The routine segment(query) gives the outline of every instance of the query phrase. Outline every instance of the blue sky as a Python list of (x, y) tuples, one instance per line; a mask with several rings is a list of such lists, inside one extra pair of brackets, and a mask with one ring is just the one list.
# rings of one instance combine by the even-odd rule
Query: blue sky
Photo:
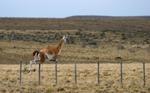
[(0, 0), (0, 17), (65, 17), (75, 15), (98, 15), (117, 16), (137, 16), (150, 15), (150, 0)]

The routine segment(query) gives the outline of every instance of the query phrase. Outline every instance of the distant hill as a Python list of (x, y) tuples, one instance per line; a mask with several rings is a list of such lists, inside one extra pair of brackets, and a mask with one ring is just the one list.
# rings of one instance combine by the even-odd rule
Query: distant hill
[(128, 20), (131, 19), (129, 20), (133, 19), (131, 20), (135, 19), (133, 20), (146, 19), (150, 19), (150, 16), (94, 16), (90, 15), (92, 16), (88, 15), (87, 16), (85, 15), (81, 16), (74, 16), (66, 17), (66, 19), (72, 19), (85, 20)]
[(9, 30), (9, 29), (20, 30), (80, 30), (96, 30), (100, 31), (105, 30), (112, 30), (129, 31), (150, 31), (150, 16), (131, 16), (125, 17), (103, 16), (69, 16), (71, 17), (61, 18), (7, 18), (0, 18), (0, 29), (4, 29)]

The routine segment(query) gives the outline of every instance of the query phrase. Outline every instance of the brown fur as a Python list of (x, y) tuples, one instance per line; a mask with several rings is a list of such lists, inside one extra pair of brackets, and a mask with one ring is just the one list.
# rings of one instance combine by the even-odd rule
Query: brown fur
[(54, 55), (53, 59), (50, 61), (56, 61), (56, 60), (58, 57), (60, 51), (64, 43), (64, 41), (62, 38), (59, 43), (57, 44), (59, 45), (53, 46), (50, 45), (45, 48), (43, 48), (39, 51), (35, 50), (33, 53), (33, 55), (34, 57), (36, 53), (39, 54), (40, 54), (40, 63), (44, 63), (47, 57), (46, 54)]
[(32, 56), (35, 56), (37, 54), (38, 56), (39, 52), (40, 51), (36, 50), (32, 53)]

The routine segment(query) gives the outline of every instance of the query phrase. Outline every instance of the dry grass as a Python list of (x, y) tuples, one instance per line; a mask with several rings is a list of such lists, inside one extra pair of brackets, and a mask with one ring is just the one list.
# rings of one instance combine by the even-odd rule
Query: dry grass
[[(115, 58), (119, 56), (122, 57), (123, 60), (134, 61), (141, 61), (150, 62), (150, 54), (149, 49), (150, 51), (150, 46), (148, 45), (122, 45), (126, 48), (122, 49), (118, 49), (117, 45), (102, 44), (97, 48), (92, 48), (88, 47), (84, 48), (80, 45), (73, 45), (69, 44), (71, 45), (65, 45), (62, 51), (60, 58), (60, 62), (74, 62), (77, 58), (78, 62), (97, 62), (98, 60), (103, 61), (115, 61)], [(16, 41), (12, 42), (8, 41), (0, 41), (1, 55), (0, 53), (1, 63), (15, 63), (20, 61), (21, 60), (27, 61), (31, 60), (32, 56), (31, 58), (32, 51), (38, 48), (46, 47), (50, 43), (38, 43), (34, 42)], [(54, 45), (56, 44), (51, 44)]]
[[(123, 85), (124, 83), (123, 89), (120, 84), (119, 69), (119, 65), (117, 64), (101, 64), (100, 67), (100, 84), (97, 84), (97, 77), (96, 64), (77, 64), (77, 70), (78, 68), (77, 74), (77, 78), (78, 82), (77, 86), (74, 82), (74, 79), (73, 64), (58, 64), (58, 84), (56, 87), (55, 82), (55, 78), (54, 65), (52, 64), (46, 64), (42, 65), (41, 78), (41, 84), (39, 87), (38, 82), (38, 71), (34, 72), (32, 72), (32, 75), (26, 72), (23, 72), (23, 85), (21, 88), (19, 85), (19, 65), (0, 65), (0, 93), (19, 93), (20, 89), (23, 93), (149, 93), (150, 91), (150, 74), (149, 72), (150, 68), (150, 64), (146, 64), (146, 87), (143, 87), (143, 81), (142, 66), (143, 65), (134, 63), (132, 64), (125, 64), (124, 67), (123, 72), (124, 70), (123, 77)], [(24, 68), (26, 68), (26, 65), (23, 65)]]
[[(147, 86), (143, 87), (143, 82), (142, 63), (133, 63), (136, 62), (150, 62), (150, 52), (149, 37), (150, 21), (148, 20), (91, 20), (77, 20), (69, 19), (71, 20), (61, 19), (10, 19), (5, 19), (1, 19), (0, 24), (1, 28), (0, 33), (1, 37), (0, 46), (0, 93), (21, 93), (20, 90), (23, 93), (150, 93), (150, 64), (146, 63), (146, 85)], [(40, 42), (52, 42), (52, 40), (59, 40), (53, 37), (59, 34), (61, 35), (66, 34), (70, 34), (72, 37), (73, 44), (77, 43), (78, 45), (65, 45), (63, 49), (60, 57), (58, 61), (64, 63), (71, 62), (69, 63), (78, 62), (77, 69), (78, 82), (77, 86), (74, 82), (73, 64), (58, 64), (58, 86), (55, 85), (55, 79), (54, 64), (46, 64), (42, 65), (41, 78), (41, 86), (38, 85), (38, 76), (37, 71), (32, 73), (32, 75), (28, 73), (28, 65), (23, 65), (23, 86), (19, 86), (19, 64), (18, 66), (19, 61), (23, 61), (24, 63), (28, 63), (32, 58), (32, 51), (38, 48), (46, 47), (49, 43), (37, 43)], [(119, 58), (119, 57), (130, 62), (134, 62), (131, 64), (123, 64), (123, 85), (123, 89), (120, 84), (120, 70), (118, 64), (100, 64), (100, 84), (97, 84), (97, 77), (96, 64), (78, 64), (81, 62), (86, 62), (109, 61), (116, 62), (115, 58)], [(84, 48), (84, 43), (94, 43), (94, 42), (98, 43), (97, 48), (92, 48), (86, 44)], [(12, 39), (12, 34), (15, 35), (13, 39), (18, 40), (30, 40), (28, 41), (1, 41), (4, 40), (8, 40)], [(118, 43), (122, 43), (122, 45), (117, 45)], [(93, 42), (88, 42), (91, 40)], [(80, 43), (83, 45), (79, 45)], [(37, 41), (39, 42), (32, 42)]]
[[(97, 84), (97, 73), (95, 64), (81, 64), (77, 65), (78, 69), (78, 85), (74, 84), (74, 80), (73, 65), (71, 64), (58, 64), (58, 86), (55, 85), (55, 79), (54, 64), (44, 64), (42, 67), (41, 77), (42, 81), (40, 87), (37, 83), (38, 79), (37, 71), (32, 73), (31, 76), (27, 71), (23, 72), (23, 85), (20, 89), (19, 82), (19, 65), (12, 65), (12, 63), (17, 63), (22, 60), (28, 64), (28, 61), (31, 60), (31, 54), (34, 49), (39, 48), (45, 47), (49, 44), (47, 43), (28, 42), (22, 41), (15, 41), (14, 43), (9, 41), (0, 41), (0, 55), (1, 63), (7, 63), (7, 65), (0, 65), (0, 93), (19, 93), (21, 89), (24, 93), (150, 93), (150, 73), (148, 72), (150, 68), (149, 64), (146, 64), (146, 87), (143, 87), (142, 63), (125, 64), (123, 69), (124, 71), (123, 75), (123, 79), (124, 87), (122, 88), (120, 84), (120, 80), (119, 65), (117, 64), (100, 64), (100, 85)], [(115, 62), (115, 57), (121, 56), (125, 60), (129, 60), (130, 62), (143, 61), (150, 62), (149, 53), (149, 46), (147, 45), (136, 45), (122, 45), (126, 48), (120, 49), (115, 45), (103, 44), (96, 48), (92, 48), (88, 47), (84, 48), (79, 45), (65, 45), (62, 51), (61, 56), (59, 60), (64, 63), (71, 62), (89, 62), (106, 61), (111, 61)], [(24, 65), (23, 67), (28, 69), (28, 65)]]

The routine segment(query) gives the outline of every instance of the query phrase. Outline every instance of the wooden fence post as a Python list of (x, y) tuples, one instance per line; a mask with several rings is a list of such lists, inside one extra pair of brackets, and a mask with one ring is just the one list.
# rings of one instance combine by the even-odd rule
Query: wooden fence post
[(39, 72), (38, 75), (38, 82), (39, 86), (41, 83), (41, 63), (39, 63), (39, 67), (38, 72)]
[(123, 68), (122, 59), (120, 62), (120, 77), (121, 85), (123, 88)]
[(74, 74), (75, 84), (77, 84), (77, 65), (75, 61), (74, 68)]
[(97, 83), (99, 84), (100, 83), (99, 76), (99, 62), (97, 62)]
[(20, 79), (19, 77), (20, 81), (20, 87), (22, 84), (22, 61), (20, 61), (20, 77), (19, 75)]
[(57, 61), (55, 61), (55, 83), (57, 86)]
[(146, 82), (145, 84), (146, 81), (145, 78), (145, 62), (143, 62), (143, 86), (145, 87)]

